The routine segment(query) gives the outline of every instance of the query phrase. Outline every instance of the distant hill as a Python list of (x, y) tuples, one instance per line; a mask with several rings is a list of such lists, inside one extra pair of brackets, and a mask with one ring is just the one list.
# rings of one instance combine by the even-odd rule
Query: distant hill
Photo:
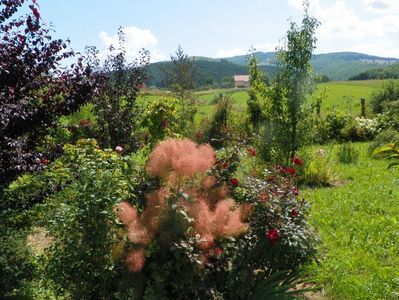
[(369, 70), (358, 74), (350, 78), (349, 80), (360, 80), (381, 79), (399, 79), (399, 63), (395, 63), (395, 64), (382, 68), (378, 68)]
[[(395, 58), (388, 58), (369, 55), (361, 53), (351, 52), (335, 52), (337, 53), (317, 54), (313, 55), (311, 63), (315, 71), (318, 73), (326, 75), (332, 80), (346, 80), (362, 72), (375, 68), (379, 68), (389, 66), (395, 63), (399, 62), (399, 59)], [(260, 65), (264, 65), (275, 66), (275, 58), (276, 52), (257, 52), (255, 53)], [(241, 65), (246, 65), (247, 55), (237, 56), (224, 58), (229, 61)]]
[[(233, 84), (233, 76), (238, 74), (243, 75), (248, 75), (248, 67), (245, 65), (239, 65), (228, 61), (224, 59), (218, 59), (195, 57), (193, 61), (197, 76), (195, 80), (198, 87), (208, 86), (211, 87), (231, 87)], [(149, 86), (165, 87), (168, 85), (167, 78), (166, 79), (164, 70), (170, 71), (172, 67), (172, 62), (158, 62), (158, 63), (149, 64), (148, 71), (151, 78), (145, 82)], [(272, 66), (261, 66), (261, 70), (270, 75), (276, 72), (276, 68)]]
[[(395, 73), (399, 59), (374, 56), (361, 53), (351, 52), (335, 52), (337, 53), (317, 54), (313, 55), (311, 63), (315, 71), (321, 75), (325, 75), (332, 80), (347, 80), (371, 70), (375, 69), (372, 74), (376, 73), (380, 74), (386, 69), (389, 75), (391, 71)], [(197, 86), (222, 87), (227, 87), (231, 82), (233, 75), (242, 74), (248, 74), (247, 59), (248, 55), (242, 55), (224, 58), (212, 58), (197, 56), (192, 58), (197, 71), (197, 75), (196, 82)], [(159, 62), (150, 64), (149, 71), (151, 78), (146, 82), (148, 86), (167, 87), (167, 82), (161, 69), (171, 69), (172, 62)], [(256, 52), (255, 55), (258, 59), (260, 68), (266, 73), (268, 77), (273, 77), (276, 71), (276, 66), (275, 62), (276, 52)], [(378, 75), (369, 75), (373, 77)]]

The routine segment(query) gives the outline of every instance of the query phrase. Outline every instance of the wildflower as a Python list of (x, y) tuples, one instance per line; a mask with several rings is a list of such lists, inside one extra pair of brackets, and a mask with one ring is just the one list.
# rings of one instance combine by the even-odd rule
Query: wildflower
[(254, 157), (255, 155), (256, 157), (256, 150), (253, 148), (249, 147), (248, 149), (247, 147), (247, 151), (249, 155)]
[(323, 149), (319, 149), (317, 152), (317, 155), (321, 158), (325, 157), (325, 151)]
[(120, 146), (116, 146), (115, 148), (115, 152), (119, 153), (120, 154), (123, 150), (124, 149)]
[(292, 163), (298, 166), (302, 166), (303, 164), (302, 160), (298, 157), (294, 157), (292, 160)]
[(295, 218), (298, 217), (299, 213), (297, 210), (293, 209), (292, 208), (291, 215), (294, 219)]
[(299, 195), (299, 189), (295, 187), (292, 189), (292, 191), (295, 196)]
[(224, 169), (227, 169), (229, 166), (230, 165), (226, 162), (224, 162), (222, 166), (223, 166)]
[(269, 241), (273, 243), (274, 243), (278, 240), (280, 235), (277, 229), (273, 228), (269, 230), (268, 231), (266, 235)]
[(238, 186), (238, 180), (236, 178), (232, 178), (230, 181), (231, 185), (234, 186)]

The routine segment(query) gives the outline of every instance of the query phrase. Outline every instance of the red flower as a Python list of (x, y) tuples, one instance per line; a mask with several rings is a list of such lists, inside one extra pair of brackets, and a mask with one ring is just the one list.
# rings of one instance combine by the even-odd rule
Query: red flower
[(285, 173), (287, 173), (291, 175), (295, 175), (295, 169), (291, 167), (288, 167), (284, 169)]
[(50, 161), (46, 159), (42, 158), (41, 160), (40, 158), (40, 163), (44, 164), (48, 164)]
[(213, 252), (214, 255), (218, 256), (222, 254), (223, 252), (223, 250), (219, 247), (215, 247), (217, 248), (214, 248), (212, 252)]
[(248, 148), (247, 149), (248, 154), (252, 156), (256, 156), (256, 150), (253, 148), (250, 147)]
[(295, 196), (299, 195), (299, 189), (295, 187), (294, 187), (292, 191)]
[(303, 164), (302, 160), (298, 157), (294, 157), (292, 160), (292, 163), (299, 166), (302, 166)]
[(297, 210), (293, 209), (291, 212), (291, 215), (293, 218), (298, 217), (299, 213)]
[(229, 167), (229, 164), (226, 162), (223, 163), (223, 168), (226, 169)]
[(277, 241), (278, 240), (280, 235), (277, 229), (273, 228), (269, 230), (268, 231), (266, 235), (269, 241), (273, 243)]
[(234, 186), (238, 186), (238, 180), (236, 178), (232, 178), (230, 181), (231, 185)]

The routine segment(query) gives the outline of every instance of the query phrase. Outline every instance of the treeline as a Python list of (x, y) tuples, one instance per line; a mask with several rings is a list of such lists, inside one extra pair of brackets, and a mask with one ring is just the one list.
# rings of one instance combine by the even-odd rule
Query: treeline
[[(234, 87), (233, 75), (248, 75), (248, 66), (244, 66), (235, 64), (223, 59), (219, 61), (211, 61), (198, 59), (192, 61), (195, 72), (195, 77), (194, 79), (196, 88), (197, 87), (223, 88)], [(171, 83), (169, 82), (167, 74), (169, 73), (173, 67), (172, 62), (161, 62), (150, 64), (148, 67), (148, 71), (150, 78), (145, 82), (149, 86), (154, 86), (160, 88), (164, 88), (169, 87)], [(276, 71), (275, 67), (269, 66), (259, 66), (268, 76), (273, 77)]]
[(399, 62), (388, 67), (372, 69), (364, 72), (359, 73), (359, 74), (348, 79), (350, 80), (360, 80), (381, 79), (399, 79)]

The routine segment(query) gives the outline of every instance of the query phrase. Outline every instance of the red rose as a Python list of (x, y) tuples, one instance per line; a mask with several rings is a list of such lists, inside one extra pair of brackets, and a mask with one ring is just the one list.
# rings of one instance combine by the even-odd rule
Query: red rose
[(277, 241), (278, 240), (280, 235), (277, 229), (273, 228), (269, 230), (268, 231), (266, 235), (269, 241), (273, 243)]
[(292, 160), (292, 163), (299, 166), (302, 166), (303, 164), (302, 160), (298, 157), (294, 157)]
[(297, 210), (293, 209), (291, 212), (291, 215), (293, 218), (298, 217), (299, 213)]
[(230, 181), (231, 185), (234, 186), (238, 186), (238, 180), (236, 178), (232, 178)]
[(288, 167), (284, 169), (285, 173), (287, 173), (291, 175), (295, 175), (295, 169), (291, 167)]

